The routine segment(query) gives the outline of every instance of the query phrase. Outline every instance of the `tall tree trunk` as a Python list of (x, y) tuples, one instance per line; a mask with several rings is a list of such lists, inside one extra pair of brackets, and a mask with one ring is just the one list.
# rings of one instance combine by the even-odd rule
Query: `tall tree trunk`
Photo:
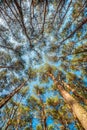
[(24, 81), (21, 85), (14, 89), (13, 92), (12, 92), (7, 96), (5, 97), (7, 98), (2, 99), (0, 103), (0, 108), (2, 108), (14, 95), (18, 93), (23, 86), (24, 86), (27, 81)]
[(43, 121), (43, 125), (44, 129), (42, 130), (47, 130), (46, 117), (44, 105), (42, 109), (42, 113), (43, 117), (42, 115)]
[(9, 121), (9, 119), (7, 123), (7, 124), (4, 130), (7, 130), (8, 128), (11, 124)]
[(55, 75), (53, 75), (49, 73), (47, 73), (49, 77), (51, 77), (54, 82), (55, 85), (57, 85), (57, 87), (60, 93), (64, 99), (67, 104), (69, 104), (73, 112), (81, 124), (84, 129), (87, 130), (87, 113), (83, 107), (78, 103), (76, 99), (75, 99), (66, 91), (64, 89), (61, 85), (59, 85), (54, 76)]
[(30, 46), (32, 46), (31, 43), (31, 41), (27, 31), (26, 26), (25, 28), (24, 18), (21, 5), (20, 6), (17, 0), (14, 1), (16, 7), (17, 7), (19, 14), (19, 15), (21, 19), (22, 24), (24, 32), (30, 44)]
[(47, 130), (46, 119), (45, 117), (44, 122), (44, 130)]
[(63, 81), (63, 83), (75, 96), (81, 100), (87, 105), (87, 99), (86, 99), (82, 96), (78, 94), (76, 90), (70, 87), (70, 85), (69, 85)]
[(60, 0), (58, 3), (56, 11), (54, 15), (54, 17), (52, 23), (53, 25), (55, 21), (57, 15), (62, 2), (62, 0)]
[(87, 18), (84, 18), (81, 23), (77, 26), (77, 28), (70, 33), (67, 37), (60, 42), (58, 43), (58, 47), (61, 47), (59, 46), (63, 44), (63, 42), (64, 42), (70, 38), (81, 28), (82, 28), (83, 25), (87, 23)]
[(67, 13), (69, 10), (70, 6), (72, 2), (72, 0), (70, 0), (70, 3), (69, 4), (63, 17), (59, 23), (58, 26), (58, 31), (61, 27), (61, 26), (63, 23)]
[(42, 35), (44, 32), (44, 28), (46, 16), (46, 12), (47, 2), (47, 0), (44, 5), (44, 17), (43, 15), (44, 18), (42, 28)]

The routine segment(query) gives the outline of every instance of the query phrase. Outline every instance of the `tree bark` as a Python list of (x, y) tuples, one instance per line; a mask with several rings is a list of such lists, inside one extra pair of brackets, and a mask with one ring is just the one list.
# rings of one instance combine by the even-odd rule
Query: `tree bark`
[(21, 4), (20, 6), (18, 2), (17, 1), (17, 0), (14, 1), (16, 7), (17, 7), (21, 20), (24, 32), (30, 44), (30, 47), (31, 45), (32, 47), (31, 42), (29, 35), (28, 35), (26, 27), (25, 27), (23, 14)]
[(70, 85), (66, 84), (63, 80), (63, 83), (75, 96), (81, 100), (87, 105), (87, 99), (86, 99), (82, 96), (78, 94), (76, 90), (70, 87)]
[(75, 99), (66, 91), (64, 89), (61, 85), (59, 85), (54, 76), (55, 75), (53, 75), (49, 73), (47, 73), (49, 77), (51, 77), (54, 82), (55, 85), (57, 85), (57, 87), (60, 93), (64, 99), (67, 104), (69, 104), (73, 112), (81, 124), (84, 129), (87, 130), (87, 113), (83, 107), (78, 103), (76, 99)]
[(87, 18), (84, 18), (82, 22), (79, 24), (75, 30), (70, 33), (72, 34), (70, 34), (64, 39), (60, 42), (59, 41), (58, 47), (61, 47), (59, 46), (63, 44), (63, 42), (64, 42), (73, 36), (83, 25), (87, 23)]
[(45, 112), (44, 108), (45, 109), (43, 105), (42, 111), (43, 115), (42, 113), (43, 117), (42, 115), (43, 120), (44, 130), (47, 130), (46, 117)]
[(0, 103), (0, 108), (2, 108), (12, 97), (20, 91), (23, 86), (24, 88), (24, 86), (26, 82), (25, 80), (21, 85), (14, 89), (13, 92), (12, 92), (7, 96), (5, 97), (7, 98), (2, 99)]

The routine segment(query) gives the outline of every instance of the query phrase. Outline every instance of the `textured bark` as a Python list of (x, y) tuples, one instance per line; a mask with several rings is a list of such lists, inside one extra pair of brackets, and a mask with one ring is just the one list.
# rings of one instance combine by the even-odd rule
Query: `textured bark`
[(64, 99), (67, 104), (69, 104), (73, 112), (81, 124), (84, 129), (87, 130), (87, 113), (83, 107), (78, 103), (76, 99), (75, 99), (66, 91), (64, 89), (61, 85), (59, 85), (54, 76), (55, 75), (53, 75), (49, 73), (48, 72), (48, 76), (51, 77), (54, 82), (55, 85), (57, 85), (57, 87), (60, 93)]
[(2, 108), (12, 97), (20, 91), (23, 86), (24, 88), (24, 86), (26, 82), (25, 80), (21, 85), (14, 89), (13, 92), (12, 92), (7, 96), (5, 97), (7, 98), (2, 99), (0, 103), (0, 108)]
[(83, 25), (87, 23), (87, 18), (84, 18), (80, 24), (79, 24), (75, 30), (70, 33), (72, 34), (70, 34), (64, 39), (60, 42), (59, 43), (58, 47), (60, 47), (61, 44), (62, 46), (63, 42), (64, 42), (70, 38), (81, 28), (82, 28)]
[(86, 99), (80, 95), (78, 94), (76, 90), (70, 87), (70, 85), (66, 84), (63, 80), (63, 84), (75, 95), (78, 99), (79, 97), (79, 100), (82, 100), (87, 106), (87, 99)]
[(20, 6), (18, 2), (17, 1), (17, 0), (14, 1), (16, 7), (17, 7), (20, 17), (22, 24), (24, 32), (26, 36), (29, 41), (31, 47), (31, 41), (26, 28), (24, 23), (24, 19), (22, 9), (21, 4)]

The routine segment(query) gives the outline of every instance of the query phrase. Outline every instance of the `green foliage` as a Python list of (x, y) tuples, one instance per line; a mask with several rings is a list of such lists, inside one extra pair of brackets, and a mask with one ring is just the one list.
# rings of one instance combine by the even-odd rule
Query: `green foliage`
[[(74, 10), (73, 10), (73, 13), (72, 16), (73, 16), (73, 18), (77, 18), (79, 14), (79, 12), (82, 7), (83, 4), (82, 4), (82, 1), (80, 0), (79, 1), (75, 2), (75, 4), (74, 4)], [(80, 14), (80, 17), (82, 14)], [(81, 13), (82, 13), (82, 12)]]
[(59, 102), (57, 95), (56, 97), (52, 97), (47, 99), (47, 104), (51, 106), (56, 106), (60, 103)]
[(6, 65), (7, 62), (11, 61), (11, 56), (7, 53), (3, 51), (1, 51), (0, 54), (0, 64), (5, 65)]
[(36, 126), (36, 130), (42, 130), (42, 128), (41, 124), (39, 124)]
[(28, 125), (25, 129), (24, 127), (24, 130), (29, 130), (29, 129)]
[(0, 80), (5, 78), (7, 73), (7, 70), (3, 70), (5, 71), (1, 71), (0, 74)]
[(49, 125), (48, 128), (48, 130), (54, 130), (54, 126), (53, 125)]
[(17, 60), (14, 64), (16, 71), (22, 70), (24, 67), (23, 63), (22, 62), (22, 61)]
[(30, 79), (36, 78), (36, 74), (37, 74), (35, 70), (30, 67), (28, 70), (28, 74)]
[(26, 96), (26, 94), (27, 94), (29, 90), (29, 86), (27, 86), (20, 91), (20, 92), (22, 96)]
[(66, 78), (70, 81), (72, 81), (76, 79), (76, 75), (74, 73), (68, 72), (66, 76)]
[(38, 96), (38, 94), (41, 95), (45, 93), (45, 88), (43, 87), (38, 86), (34, 86), (34, 91)]
[[(69, 106), (62, 101), (60, 96), (57, 91), (58, 91), (57, 87), (51, 80), (47, 74), (47, 72), (53, 74), (56, 79), (60, 85), (63, 85), (62, 80), (66, 81), (71, 87), (73, 89), (80, 95), (84, 98), (87, 98), (87, 90), (85, 86), (84, 78), (86, 77), (87, 73), (87, 45), (86, 38), (87, 40), (87, 35), (86, 31), (87, 27), (84, 23), (84, 19), (86, 15), (85, 10), (86, 5), (85, 0), (71, 1), (71, 4), (69, 8), (69, 2), (61, 0), (32, 0), (32, 4), (31, 2), (26, 0), (24, 1), (13, 1), (11, 0), (3, 2), (2, 0), (0, 2), (0, 66), (6, 66), (9, 68), (0, 68), (0, 88), (1, 92), (0, 102), (1, 102), (4, 95), (11, 92), (19, 85), (22, 80), (27, 80), (27, 85), (23, 88), (16, 95), (12, 97), (12, 99), (6, 102), (1, 112), (3, 116), (0, 120), (4, 123), (1, 123), (7, 125), (7, 120), (10, 124), (7, 129), (21, 129), (28, 130), (32, 125), (33, 118), (38, 118), (41, 124), (38, 124), (36, 130), (42, 130), (43, 125), (42, 121), (50, 116), (52, 117), (54, 122), (53, 127), (52, 125), (48, 126), (48, 130), (52, 130), (55, 129), (55, 124), (60, 124), (62, 125), (60, 129), (68, 129), (68, 124), (75, 120), (76, 120), (73, 116)], [(80, 76), (75, 74), (77, 70), (81, 72)], [(77, 122), (78, 130), (83, 128)], [(70, 92), (67, 86), (63, 86), (66, 91)], [(78, 98), (72, 92), (72, 96), (76, 99)], [(50, 93), (55, 96), (48, 98)], [(81, 103), (86, 110), (87, 108)]]
[(40, 82), (43, 83), (47, 83), (49, 81), (47, 76), (46, 73), (42, 73), (41, 75), (40, 73)]
[(20, 81), (19, 78), (15, 77), (13, 79), (12, 77), (12, 82), (11, 80), (12, 84), (16, 84), (17, 83)]
[(87, 44), (86, 46), (87, 42), (86, 41), (83, 45), (79, 45), (76, 49), (75, 47), (74, 53), (78, 53), (83, 52), (84, 53), (87, 49)]
[(39, 108), (40, 105), (41, 107), (41, 104), (39, 100), (36, 96), (32, 95), (33, 96), (29, 96), (31, 97), (27, 99), (28, 105), (29, 107), (30, 105), (31, 110), (35, 110)]
[(47, 59), (52, 62), (58, 62), (58, 57), (56, 56), (47, 56)]
[(52, 84), (54, 85), (50, 86), (53, 88), (50, 89), (54, 90), (57, 90), (57, 85)]

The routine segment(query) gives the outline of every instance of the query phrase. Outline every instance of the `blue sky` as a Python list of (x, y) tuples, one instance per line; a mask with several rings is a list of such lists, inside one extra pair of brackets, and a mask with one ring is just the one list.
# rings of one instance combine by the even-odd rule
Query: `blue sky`
[[(7, 70), (6, 78), (7, 76), (8, 78), (8, 80), (3, 82), (7, 82), (6, 83), (5, 89), (1, 88), (0, 89), (0, 97), (3, 97), (13, 91), (14, 88), (18, 86), (14, 84), (12, 85), (10, 85), (11, 81), (11, 78), (14, 77), (19, 78), (19, 81), (22, 81), (24, 79), (28, 79), (29, 76), (27, 72), (28, 72), (29, 68), (33, 68), (36, 71), (42, 67), (40, 71), (42, 72), (40, 73), (44, 73), (47, 71), (44, 69), (44, 65), (48, 64), (51, 66), (55, 66), (57, 70), (58, 71), (62, 71), (65, 76), (67, 72), (71, 72), (75, 74), (79, 77), (83, 78), (83, 81), (86, 88), (87, 86), (87, 76), (81, 73), (83, 72), (80, 69), (82, 67), (81, 65), (79, 69), (80, 70), (74, 70), (74, 71), (69, 68), (70, 64), (72, 64), (72, 60), (74, 56), (67, 56), (68, 62), (69, 63), (68, 69), (64, 70), (61, 66), (62, 65), (64, 65), (64, 61), (60, 59), (55, 62), (49, 60), (49, 57), (55, 56), (60, 57), (62, 54), (62, 47), (56, 51), (51, 52), (49, 51), (52, 46), (52, 44), (59, 45), (57, 44), (65, 38), (61, 36), (61, 34), (64, 30), (66, 26), (69, 22), (72, 22), (72, 17), (73, 7), (72, 5), (77, 1), (75, 0), (71, 2), (73, 3), (72, 4), (69, 9), (61, 27), (60, 29), (55, 31), (55, 30), (58, 25), (58, 23), (54, 23), (54, 29), (51, 30), (50, 28), (46, 27), (45, 29), (46, 33), (44, 33), (44, 38), (41, 39), (43, 40), (37, 40), (40, 38), (34, 37), (36, 39), (32, 40), (32, 44), (35, 45), (34, 49), (31, 49), (30, 46), (29, 42), (24, 34), (18, 24), (11, 24), (11, 29), (14, 29), (15, 33), (19, 38), (15, 39), (11, 33), (11, 32), (3, 17), (1, 15), (0, 18), (0, 27), (2, 27), (8, 30), (6, 34), (5, 34), (9, 45), (10, 42), (13, 49), (16, 49), (17, 47), (21, 47), (21, 52), (20, 57), (15, 54), (10, 50), (4, 49), (5, 48), (0, 48), (0, 51), (9, 55), (10, 55), (11, 59), (11, 61), (7, 62), (6, 65), (10, 65), (15, 63), (18, 60), (22, 61), (24, 66), (24, 67), (21, 72), (20, 70), (16, 71)], [(35, 85), (41, 86), (49, 88), (53, 85), (53, 81), (49, 78), (48, 82), (46, 83), (41, 83), (40, 80), (41, 76), (38, 71), (37, 74), (37, 75), (33, 80), (29, 80), (27, 84), (27, 85), (29, 88), (29, 92), (27, 96), (23, 98), (22, 102), (25, 106), (26, 104), (26, 98), (34, 94), (33, 89)], [(77, 36), (77, 34), (74, 34), (71, 38), (66, 40), (63, 44), (64, 45), (65, 43), (68, 47), (68, 43), (72, 41), (75, 42), (74, 48), (79, 48), (77, 47), (83, 44), (87, 42), (86, 41), (85, 39), (81, 41), (80, 41), (87, 33), (87, 24), (85, 24), (80, 31), (81, 31), (81, 35), (78, 39)], [(45, 102), (48, 97), (52, 97), (57, 95), (60, 99), (61, 98), (60, 94), (57, 92), (52, 92), (52, 90), (48, 91), (44, 95), (43, 97)], [(53, 5), (49, 3), (49, 11), (46, 17), (46, 20), (49, 20), (55, 12), (54, 11), (56, 7), (56, 5)], [(77, 23), (74, 22), (71, 27), (67, 30), (67, 34), (68, 36), (71, 32), (72, 31), (76, 29)], [(39, 123), (38, 119), (34, 117), (33, 122), (33, 126), (34, 130), (36, 130), (36, 125), (39, 124)], [(54, 122), (51, 117), (48, 117), (47, 120), (47, 124), (49, 125), (54, 124)], [(75, 122), (72, 122), (72, 123), (68, 125), (69, 129), (72, 130), (76, 130), (76, 129), (74, 125)], [(71, 0), (66, 0), (66, 2), (65, 6), (61, 15), (65, 12), (70, 1)], [(25, 13), (25, 17), (24, 18), (26, 26), (27, 26), (29, 21), (27, 13)], [(37, 23), (33, 21), (35, 29), (38, 31), (38, 27)], [(83, 17), (86, 17), (87, 15), (87, 8), (85, 8)], [(36, 6), (35, 11), (35, 13), (38, 12), (38, 8)], [(0, 44), (4, 44), (0, 38)], [(17, 95), (15, 95), (13, 99), (16, 99)], [(24, 5), (26, 5), (27, 8), (29, 5), (29, 3)], [(1, 72), (5, 69), (0, 69), (0, 73)], [(69, 79), (65, 79), (66, 83), (68, 80)], [(19, 97), (18, 102), (20, 99), (20, 95), (19, 93)], [(27, 31), (30, 33), (31, 29)], [(59, 20), (57, 15), (57, 19), (55, 20)], [(40, 59), (39, 57), (38, 53), (39, 55), (40, 53)], [(44, 46), (42, 46), (43, 44), (44, 42)], [(78, 22), (80, 21), (78, 20), (77, 20)], [(1, 62), (0, 65), (2, 65)]]

